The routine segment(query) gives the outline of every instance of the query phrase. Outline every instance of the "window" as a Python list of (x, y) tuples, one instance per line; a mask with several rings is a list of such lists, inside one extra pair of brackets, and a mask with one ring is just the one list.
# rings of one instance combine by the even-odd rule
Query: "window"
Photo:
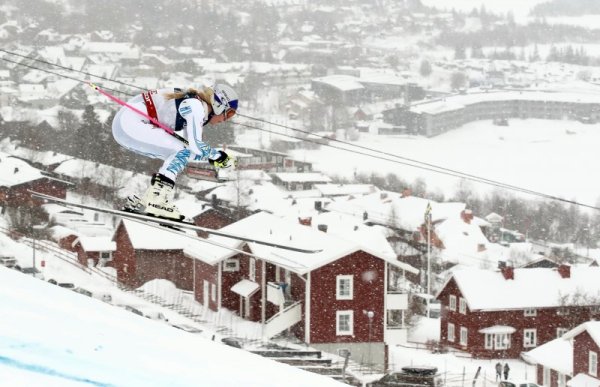
[(543, 378), (542, 382), (544, 386), (550, 386), (551, 380), (551, 369), (547, 367), (543, 367)]
[(226, 272), (235, 272), (239, 271), (239, 260), (234, 258), (232, 258), (224, 261), (223, 266), (223, 271)]
[(524, 316), (527, 317), (533, 317), (537, 316), (537, 310), (535, 309), (525, 309), (524, 312)]
[(524, 332), (524, 347), (527, 348), (536, 347), (537, 345), (537, 330), (535, 329), (525, 329)]
[(449, 309), (453, 311), (456, 311), (456, 296), (452, 295), (450, 295), (449, 298)]
[(353, 335), (353, 311), (336, 311), (336, 335), (340, 336), (343, 335)]
[(101, 259), (110, 260), (112, 259), (112, 252), (108, 251), (110, 252), (100, 252), (100, 257)]
[(217, 288), (215, 284), (211, 284), (211, 300), (214, 302), (216, 302), (217, 294)]
[(590, 350), (589, 355), (589, 368), (588, 373), (593, 376), (597, 376), (597, 365), (598, 360), (597, 353)]
[(485, 334), (485, 336), (484, 345), (485, 349), (492, 349), (494, 348), (494, 344), (495, 336), (494, 334)]
[(249, 279), (252, 281), (256, 281), (256, 259), (254, 258), (250, 258), (249, 261)]
[(558, 387), (566, 387), (566, 375), (561, 373), (558, 373)]
[(485, 349), (496, 350), (502, 350), (511, 348), (511, 334), (505, 333), (500, 333), (496, 334), (485, 334)]
[(461, 327), (460, 330), (460, 344), (466, 346), (468, 341), (467, 342), (468, 336), (468, 329), (464, 327)]
[(568, 308), (563, 308), (565, 307), (557, 309), (557, 315), (561, 315), (566, 316), (564, 315), (569, 315), (569, 311), (570, 312)]
[(338, 275), (336, 278), (336, 299), (341, 300), (353, 300), (353, 275)]
[(447, 337), (448, 341), (453, 342), (455, 341), (455, 328), (454, 324), (450, 323), (448, 323), (448, 332)]
[(459, 312), (463, 314), (466, 314), (467, 308), (466, 300), (465, 299), (461, 297), (459, 301)]
[(559, 338), (563, 336), (568, 330), (569, 329), (563, 328), (557, 328), (557, 338)]

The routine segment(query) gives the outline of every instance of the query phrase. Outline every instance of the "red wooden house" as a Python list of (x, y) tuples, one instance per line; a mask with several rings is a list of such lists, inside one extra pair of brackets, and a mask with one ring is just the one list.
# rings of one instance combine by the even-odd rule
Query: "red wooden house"
[(506, 267), (499, 271), (476, 269), (456, 270), (442, 287), (437, 296), (442, 305), (440, 343), (471, 353), (476, 358), (518, 358), (521, 352), (530, 350), (561, 336), (570, 329), (590, 319), (600, 317), (598, 307), (590, 296), (600, 292), (600, 269), (591, 267), (571, 267), (562, 265), (555, 269), (545, 268), (515, 269), (511, 267)]
[(584, 385), (589, 387), (594, 386), (600, 386), (600, 322), (596, 321), (592, 321), (582, 324), (566, 334), (565, 333), (564, 339), (573, 341), (573, 373), (575, 376), (571, 381), (570, 386), (575, 387)]
[(136, 288), (153, 279), (166, 279), (174, 283), (179, 289), (192, 290), (193, 282), (192, 259), (184, 253), (186, 242), (182, 239), (191, 239), (166, 230), (162, 230), (129, 220), (123, 219), (118, 225), (112, 238), (116, 245), (116, 249), (113, 254), (112, 259), (107, 265), (116, 269), (118, 281), (125, 285)]
[(571, 330), (559, 338), (530, 351), (522, 354), (523, 359), (530, 363), (536, 365), (538, 384), (550, 387), (600, 387), (599, 369), (600, 363), (598, 358), (600, 354), (600, 322), (594, 321), (588, 321)]
[[(137, 287), (154, 278), (165, 278), (177, 283), (178, 287), (193, 291), (197, 300), (214, 311), (226, 308), (251, 321), (262, 323), (263, 337), (268, 338), (288, 329), (309, 345), (328, 351), (349, 350), (353, 359), (383, 364), (387, 361), (387, 346), (406, 342), (407, 328), (403, 318), (408, 305), (408, 292), (395, 288), (388, 278), (391, 270), (417, 273), (416, 269), (398, 261), (381, 233), (380, 238), (364, 239), (364, 230), (352, 228), (354, 234), (343, 238), (264, 213), (258, 213), (221, 229), (220, 231), (251, 238), (322, 250), (313, 254), (299, 253), (222, 237), (210, 237), (208, 241), (222, 245), (218, 246), (123, 219), (114, 236), (117, 245), (112, 264), (116, 268), (120, 280)], [(179, 285), (168, 271), (175, 266), (179, 275)], [(252, 254), (241, 254), (240, 249)]]
[(42, 201), (38, 199), (33, 199), (28, 191), (34, 191), (61, 198), (65, 198), (68, 183), (45, 176), (41, 171), (31, 166), (22, 160), (0, 153), (0, 207), (32, 207), (40, 205)]
[[(364, 238), (367, 232), (361, 228), (350, 227), (353, 233), (344, 238), (328, 233), (322, 224), (313, 223), (315, 228), (309, 227), (264, 213), (258, 213), (219, 230), (233, 234), (290, 245), (323, 250), (313, 254), (291, 252), (253, 243), (239, 245), (255, 256), (237, 254), (222, 258), (219, 265), (197, 264), (196, 275), (196, 290), (201, 287), (201, 283), (216, 281), (216, 297), (201, 295), (201, 299), (209, 299), (211, 307), (231, 309), (249, 320), (263, 323), (263, 337), (271, 337), (288, 328), (300, 339), (312, 346), (327, 351), (350, 350), (353, 359), (368, 361), (380, 364), (386, 363), (387, 347), (406, 341), (406, 327), (402, 316), (408, 305), (408, 293), (393, 287), (388, 278), (392, 266), (400, 271), (418, 272), (418, 270), (397, 260), (381, 233), (378, 238)], [(224, 243), (224, 238), (208, 238)], [(202, 285), (202, 293), (208, 290), (207, 285)]]
[(94, 267), (98, 265), (105, 266), (108, 262), (112, 260), (112, 256), (116, 249), (116, 244), (110, 237), (96, 236), (98, 237), (86, 236), (82, 236), (73, 241), (73, 248), (78, 256), (78, 260), (82, 265)]

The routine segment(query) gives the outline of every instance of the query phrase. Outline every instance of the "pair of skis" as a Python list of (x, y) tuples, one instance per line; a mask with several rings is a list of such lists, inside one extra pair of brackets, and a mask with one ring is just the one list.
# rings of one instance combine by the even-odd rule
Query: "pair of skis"
[(212, 235), (258, 244), (285, 250), (309, 254), (317, 253), (323, 250), (313, 249), (308, 249), (271, 242), (215, 230), (199, 226), (188, 222), (165, 219), (139, 213), (130, 212), (77, 203), (33, 191), (29, 191), (32, 196), (41, 199), (58, 204), (114, 215), (142, 222), (148, 222), (155, 225), (164, 226), (165, 230), (180, 233), (179, 228), (205, 232)]

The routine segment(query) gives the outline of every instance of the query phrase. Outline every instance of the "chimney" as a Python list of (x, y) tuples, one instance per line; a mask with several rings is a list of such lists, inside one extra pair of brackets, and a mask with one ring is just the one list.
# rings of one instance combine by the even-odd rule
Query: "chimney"
[(363, 213), (363, 221), (366, 221), (368, 218), (368, 213), (369, 212), (365, 211)]
[(303, 225), (307, 226), (311, 226), (312, 222), (312, 217), (308, 217), (304, 218), (299, 217), (298, 219), (300, 224)]
[(321, 212), (322, 210), (322, 201), (316, 201), (315, 200), (314, 205), (315, 210)]
[(319, 224), (317, 227), (319, 231), (321, 231), (327, 233), (328, 226), (325, 224)]
[(514, 268), (509, 266), (506, 266), (502, 268), (501, 269), (502, 274), (506, 280), (514, 280)]
[(14, 174), (17, 174), (19, 172), (19, 168), (17, 167), (15, 167), (14, 170)]
[(216, 194), (213, 194), (211, 197), (211, 204), (213, 208), (217, 208), (219, 204), (218, 199)]
[(571, 274), (571, 268), (570, 266), (565, 264), (560, 264), (557, 269), (559, 274), (560, 274), (561, 278), (570, 278)]
[(466, 209), (461, 212), (461, 217), (465, 223), (470, 224), (473, 217), (472, 211), (470, 209)]

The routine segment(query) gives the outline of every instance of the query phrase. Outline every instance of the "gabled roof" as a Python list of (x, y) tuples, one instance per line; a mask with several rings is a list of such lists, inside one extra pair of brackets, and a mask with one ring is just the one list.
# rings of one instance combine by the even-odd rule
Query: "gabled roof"
[(562, 336), (566, 339), (571, 339), (575, 337), (584, 332), (587, 332), (594, 341), (599, 348), (600, 346), (600, 321), (591, 321), (580, 324)]
[[(121, 222), (126, 231), (132, 245), (135, 250), (180, 250), (189, 257), (200, 260), (211, 265), (215, 264), (238, 253), (226, 247), (220, 247), (203, 241), (194, 234), (190, 234), (192, 237), (165, 229), (164, 230), (159, 227), (154, 227), (138, 222), (122, 218)], [(218, 242), (233, 249), (240, 247), (241, 241), (224, 238)]]
[(566, 375), (572, 375), (573, 371), (573, 344), (571, 340), (568, 340), (563, 337), (561, 337), (539, 346), (536, 348), (527, 352), (522, 353), (522, 358), (530, 363), (541, 365), (545, 367), (559, 372)]
[(600, 386), (600, 380), (593, 377), (589, 375), (583, 373), (579, 373), (572, 379), (567, 382), (567, 386), (572, 387), (596, 387)]
[(44, 178), (41, 171), (31, 166), (24, 161), (10, 156), (4, 153), (0, 153), (0, 187), (10, 187), (26, 183)]
[[(317, 253), (310, 254), (284, 250), (255, 243), (248, 243), (252, 253), (271, 263), (287, 267), (297, 273), (302, 274), (309, 272), (355, 252), (364, 251), (372, 255), (392, 264), (399, 264), (395, 256), (382, 251), (370, 251), (362, 246), (359, 241), (344, 239), (338, 236), (301, 225), (296, 222), (286, 220), (264, 212), (260, 212), (220, 229), (220, 231), (250, 238), (263, 240), (297, 247), (323, 250)], [(212, 236), (208, 239), (221, 241), (225, 238)], [(372, 250), (378, 250), (375, 246)]]
[(600, 293), (600, 267), (570, 267), (570, 278), (562, 278), (556, 269), (544, 268), (514, 269), (514, 279), (506, 280), (500, 271), (496, 271), (472, 268), (456, 270), (443, 286), (437, 296), (441, 294), (453, 279), (471, 310), (505, 310), (535, 308), (554, 308), (562, 306), (561, 299), (569, 298), (579, 293), (594, 295)]
[(89, 252), (93, 252), (116, 251), (116, 242), (112, 241), (110, 237), (105, 237), (101, 236), (97, 237), (82, 236), (73, 242), (73, 247), (78, 243), (80, 243), (84, 251)]

